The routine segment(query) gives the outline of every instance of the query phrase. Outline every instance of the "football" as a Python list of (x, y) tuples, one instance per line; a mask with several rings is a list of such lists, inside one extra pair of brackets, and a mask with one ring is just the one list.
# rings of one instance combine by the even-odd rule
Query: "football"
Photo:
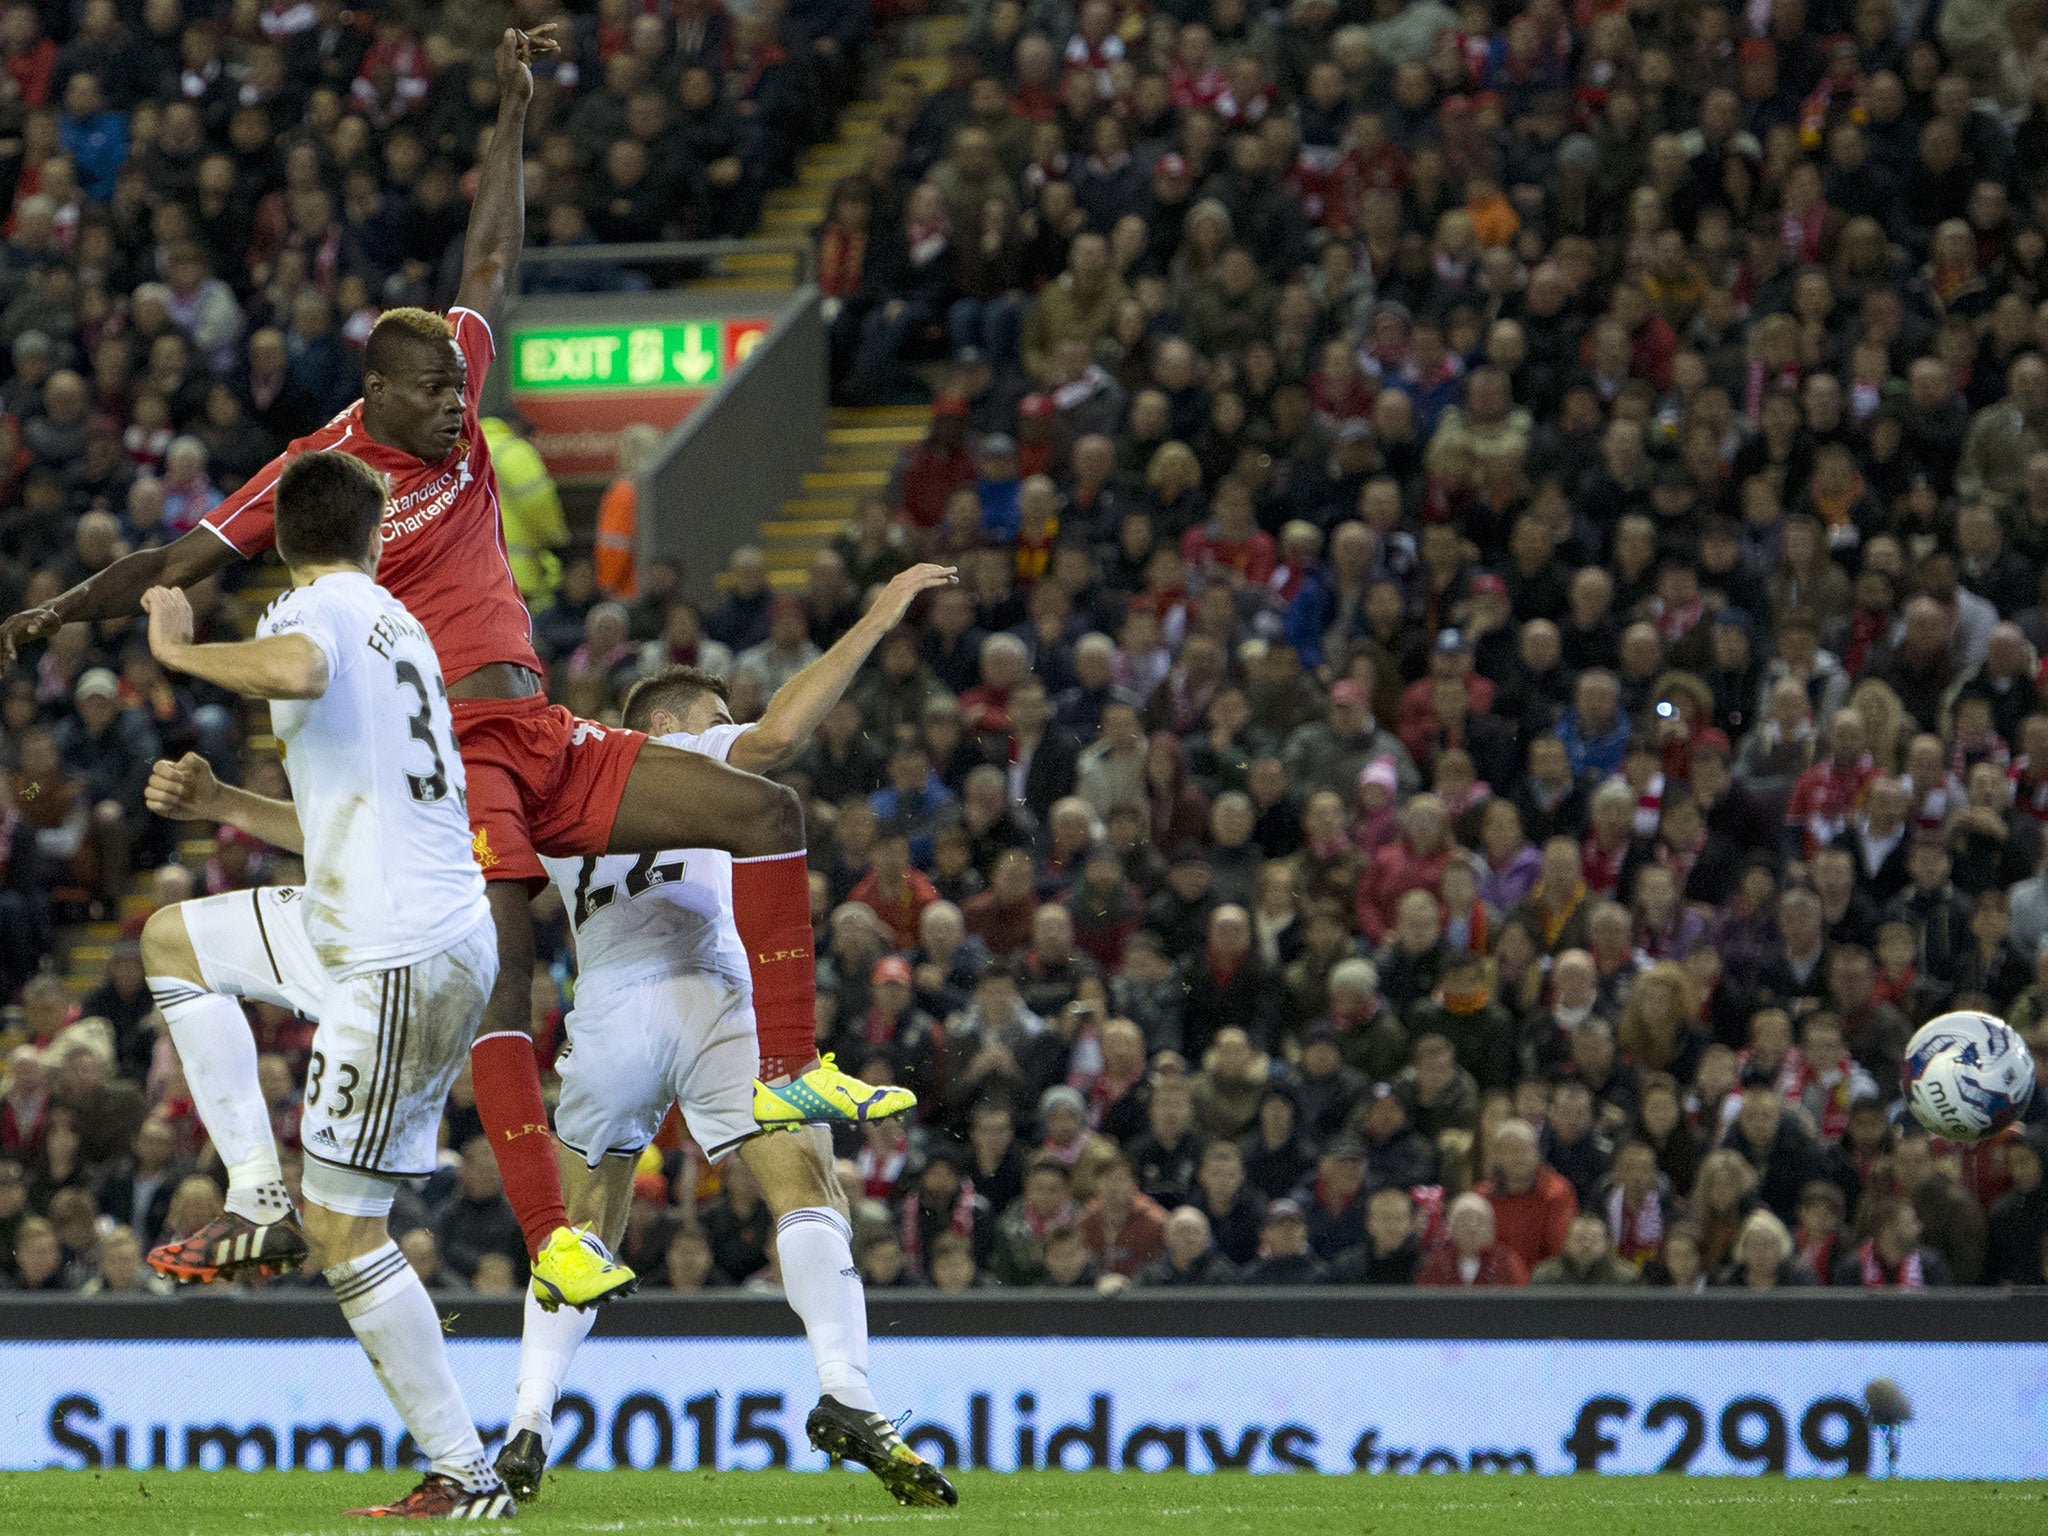
[(2026, 1110), (2035, 1088), (2035, 1069), (2029, 1050), (2016, 1031), (1999, 1018), (1981, 1012), (1963, 1011), (1940, 1015), (1923, 1025), (1910, 1040), (1902, 1066), (1903, 1085), (1914, 1116), (1933, 1133), (1957, 1141), (1976, 1141), (2013, 1123)]

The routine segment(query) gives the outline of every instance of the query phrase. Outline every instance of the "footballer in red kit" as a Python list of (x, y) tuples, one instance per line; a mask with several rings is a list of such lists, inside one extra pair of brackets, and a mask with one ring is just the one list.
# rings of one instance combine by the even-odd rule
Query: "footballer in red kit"
[(364, 424), (365, 401), (358, 401), (311, 435), (294, 441), (281, 456), (205, 517), (201, 524), (244, 558), (255, 557), (273, 543), (273, 494), (281, 465), (301, 453), (332, 449), (358, 458), (387, 475), (390, 491), (378, 580), (427, 627), (449, 684), (458, 745), (464, 754), (475, 855), (489, 880), (543, 881), (538, 852), (588, 853), (605, 849), (625, 784), (645, 738), (640, 733), (577, 719), (536, 691), (520, 697), (470, 696), (459, 685), (481, 669), (499, 664), (538, 678), (543, 668), (532, 646), (530, 618), (508, 564), (493, 472), (478, 415), (483, 383), (496, 351), (491, 327), (475, 310), (457, 307), (445, 318), (423, 310), (395, 310), (381, 318), (379, 328), (399, 325), (444, 377), (429, 378), (431, 386), (455, 380), (460, 415), (443, 410), (433, 442), (448, 439), (445, 455), (431, 462), (371, 437)]

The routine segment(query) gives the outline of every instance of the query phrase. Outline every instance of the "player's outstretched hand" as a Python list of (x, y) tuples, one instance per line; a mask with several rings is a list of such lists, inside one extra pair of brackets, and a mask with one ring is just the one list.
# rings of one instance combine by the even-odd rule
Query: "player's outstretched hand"
[(958, 568), (930, 563), (920, 563), (900, 572), (889, 581), (871, 612), (890, 629), (901, 621), (911, 605), (920, 594), (935, 588), (958, 583)]
[(10, 667), (17, 658), (19, 647), (32, 641), (49, 638), (63, 625), (54, 608), (39, 607), (22, 611), (0, 622), (0, 671)]
[(537, 58), (551, 56), (559, 52), (555, 23), (550, 22), (537, 25), (529, 31), (506, 28), (496, 52), (495, 61), (501, 96), (523, 104), (531, 99), (533, 82), (530, 65)]
[(208, 761), (197, 753), (187, 753), (179, 761), (159, 760), (154, 763), (145, 790), (145, 805), (151, 812), (170, 820), (216, 819), (214, 812), (220, 786)]
[(158, 586), (148, 589), (141, 597), (141, 607), (148, 617), (148, 639), (153, 654), (166, 665), (174, 665), (175, 653), (191, 644), (196, 623), (186, 594), (178, 588)]

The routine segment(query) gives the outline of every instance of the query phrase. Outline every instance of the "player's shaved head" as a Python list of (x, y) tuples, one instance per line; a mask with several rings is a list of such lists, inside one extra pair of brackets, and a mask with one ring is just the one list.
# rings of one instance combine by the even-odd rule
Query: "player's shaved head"
[(374, 556), (387, 497), (384, 477), (361, 460), (333, 450), (302, 453), (287, 464), (278, 479), (275, 494), (276, 547), (287, 565), (295, 568), (337, 564), (361, 564)]
[[(423, 309), (399, 307), (380, 316), (365, 347), (361, 426), (373, 440), (399, 449), (429, 464), (440, 464), (460, 447), (465, 454), (473, 452), (475, 397), (471, 396), (468, 359), (448, 318)], [(482, 319), (464, 313), (463, 324), (482, 328)]]
[(724, 680), (700, 668), (673, 664), (652, 673), (635, 683), (627, 693), (622, 708), (622, 721), (628, 729), (647, 731), (655, 711), (662, 710), (680, 718), (706, 694), (715, 695), (721, 702), (730, 703), (729, 689)]
[(366, 373), (388, 374), (410, 354), (425, 346), (442, 347), (454, 338), (452, 327), (444, 316), (422, 308), (400, 307), (382, 313), (373, 328), (365, 348), (364, 367)]

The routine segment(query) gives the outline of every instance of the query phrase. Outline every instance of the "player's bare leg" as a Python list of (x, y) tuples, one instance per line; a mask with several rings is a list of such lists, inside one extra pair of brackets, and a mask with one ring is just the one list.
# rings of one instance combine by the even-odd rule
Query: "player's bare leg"
[(144, 971), (154, 1002), (164, 1017), (202, 1121), (226, 1169), (229, 1183), (223, 1214), (180, 1241), (160, 1245), (147, 1256), (157, 1271), (185, 1280), (233, 1279), (245, 1273), (276, 1274), (297, 1268), (307, 1257), (306, 1237), (292, 1211), (258, 1077), (256, 1044), (241, 1006), (234, 998), (209, 991), (180, 904), (158, 910), (146, 921), (142, 936)]
[(337, 1211), (308, 1196), (305, 1225), (314, 1255), (394, 1407), (429, 1463), (429, 1473), (415, 1490), (397, 1503), (350, 1514), (492, 1518), (514, 1513), (514, 1502), (491, 1468), (450, 1366), (438, 1313), (418, 1277), (388, 1234), (387, 1215), (394, 1183), (356, 1175), (354, 1194), (360, 1201), (355, 1212)]

